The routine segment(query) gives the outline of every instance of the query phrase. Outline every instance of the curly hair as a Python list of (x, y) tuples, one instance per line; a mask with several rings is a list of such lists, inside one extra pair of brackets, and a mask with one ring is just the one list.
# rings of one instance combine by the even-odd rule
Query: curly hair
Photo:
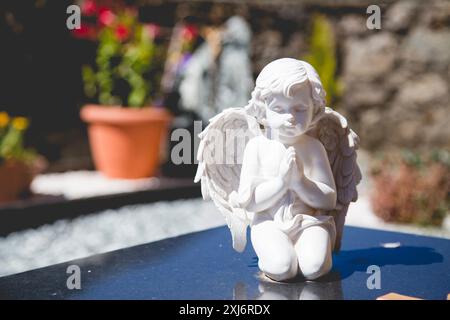
[(262, 124), (265, 117), (267, 101), (274, 94), (282, 94), (287, 97), (291, 97), (292, 86), (308, 81), (311, 86), (311, 94), (314, 105), (314, 113), (311, 127), (315, 124), (325, 110), (325, 97), (326, 93), (322, 85), (319, 77), (315, 69), (308, 62), (290, 58), (283, 58), (274, 61), (265, 66), (256, 79), (256, 85), (246, 108), (247, 112), (252, 115)]

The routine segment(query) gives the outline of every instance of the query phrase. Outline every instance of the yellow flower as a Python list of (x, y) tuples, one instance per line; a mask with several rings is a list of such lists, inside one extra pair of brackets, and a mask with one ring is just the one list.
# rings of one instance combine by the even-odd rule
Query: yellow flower
[(4, 112), (0, 112), (0, 128), (4, 128), (5, 127), (9, 124), (9, 120), (10, 120), (9, 116), (6, 112), (2, 111)]
[(20, 131), (27, 129), (29, 122), (27, 118), (23, 117), (14, 117), (12, 121), (12, 126), (17, 130), (22, 130)]

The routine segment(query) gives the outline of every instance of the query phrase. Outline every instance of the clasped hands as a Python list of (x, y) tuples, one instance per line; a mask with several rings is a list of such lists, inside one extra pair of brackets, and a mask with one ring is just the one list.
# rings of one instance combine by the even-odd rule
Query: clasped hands
[(296, 156), (296, 152), (294, 147), (290, 146), (286, 151), (282, 160), (280, 164), (279, 171), (280, 176), (286, 184), (289, 189), (293, 189), (293, 184), (300, 181), (304, 175), (304, 168), (303, 164), (300, 159)]

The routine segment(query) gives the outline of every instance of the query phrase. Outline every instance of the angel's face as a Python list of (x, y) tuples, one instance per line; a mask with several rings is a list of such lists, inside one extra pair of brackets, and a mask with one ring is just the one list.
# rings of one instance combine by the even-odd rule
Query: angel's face
[(273, 94), (266, 104), (266, 120), (267, 124), (270, 128), (278, 130), (280, 135), (287, 137), (295, 137), (301, 135), (309, 129), (313, 116), (314, 104), (311, 95), (311, 90), (309, 82), (305, 82), (294, 86), (291, 90), (291, 97), (287, 97), (282, 94)]

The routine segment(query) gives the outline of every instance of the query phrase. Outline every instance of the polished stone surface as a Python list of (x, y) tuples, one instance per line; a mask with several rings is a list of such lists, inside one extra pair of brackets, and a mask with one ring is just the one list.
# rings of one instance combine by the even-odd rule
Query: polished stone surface
[[(7, 299), (373, 299), (389, 292), (394, 292), (429, 299), (444, 299), (450, 291), (450, 240), (350, 227), (346, 227), (342, 250), (339, 254), (334, 256), (334, 266), (331, 274), (320, 281), (312, 282), (299, 281), (287, 284), (270, 283), (259, 275), (255, 253), (249, 244), (243, 254), (236, 253), (231, 247), (229, 231), (225, 226), (205, 231), (94, 256), (84, 259), (56, 265), (19, 274), (0, 278), (0, 299)], [(81, 290), (69, 290), (65, 284), (70, 274), (65, 273), (70, 264), (78, 264), (81, 269)], [(366, 271), (371, 264), (381, 267), (381, 289), (368, 289), (367, 280), (370, 275)]]

